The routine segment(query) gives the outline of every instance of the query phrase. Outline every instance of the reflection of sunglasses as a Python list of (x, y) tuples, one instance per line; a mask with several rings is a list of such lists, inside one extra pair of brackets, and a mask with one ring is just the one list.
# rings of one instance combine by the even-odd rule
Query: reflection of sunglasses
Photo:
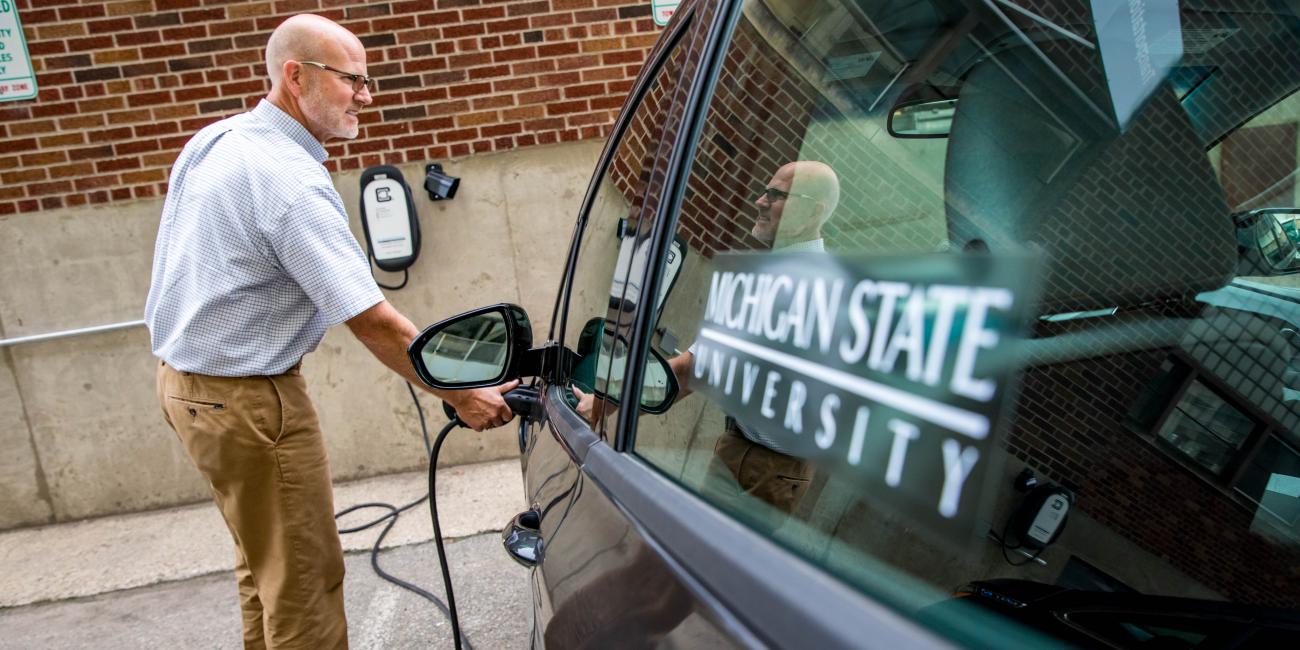
[(810, 195), (799, 193), (786, 192), (773, 187), (768, 187), (760, 192), (760, 197), (765, 196), (769, 202), (774, 202), (778, 200), (784, 200), (791, 196), (794, 196), (812, 200), (816, 200), (816, 197)]

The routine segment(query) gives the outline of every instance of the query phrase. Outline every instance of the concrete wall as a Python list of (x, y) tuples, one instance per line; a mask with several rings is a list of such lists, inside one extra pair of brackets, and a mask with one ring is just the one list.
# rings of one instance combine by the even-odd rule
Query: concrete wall
[[(205, 484), (160, 416), (154, 391), (155, 363), (145, 328), (138, 328), (0, 348), (0, 529), (160, 507), (208, 498)], [(455, 200), (433, 204), (419, 186), (422, 164), (401, 166), (414, 190), (425, 240), (406, 289), (386, 292), (390, 300), (420, 327), (470, 308), (502, 300), (522, 304), (532, 317), (537, 340), (545, 339), (574, 221), (602, 143), (590, 141), (522, 149), (445, 162), (446, 171), (463, 179)], [(142, 318), (161, 200), (147, 200), (94, 208), (62, 209), (0, 218), (0, 241), (9, 242), (0, 262), (0, 333), (5, 339)], [(425, 463), (416, 412), (402, 381), (377, 362), (343, 327), (335, 327), (303, 365), (320, 416), (336, 479), (348, 479), (422, 467)], [(463, 431), (450, 438), (441, 456), (447, 465), (503, 458), (518, 454), (514, 426), (482, 434)], [(359, 171), (335, 175), (358, 239)], [(446, 421), (436, 400), (426, 393), (422, 400), (433, 433)], [(401, 277), (379, 272), (384, 283), (397, 283)]]

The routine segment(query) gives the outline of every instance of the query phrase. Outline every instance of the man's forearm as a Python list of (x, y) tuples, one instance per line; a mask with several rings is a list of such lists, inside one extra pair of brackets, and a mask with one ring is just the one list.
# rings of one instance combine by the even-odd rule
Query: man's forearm
[(450, 391), (428, 387), (417, 375), (407, 353), (408, 348), (419, 332), (412, 322), (385, 300), (346, 322), (356, 337), (379, 361), (411, 383), (445, 400), (454, 401), (462, 391)]
[(347, 322), (348, 327), (360, 342), (383, 364), (413, 384), (424, 386), (423, 382), (419, 379), (407, 355), (407, 349), (418, 333), (412, 322), (399, 312), (385, 300), (368, 309)]

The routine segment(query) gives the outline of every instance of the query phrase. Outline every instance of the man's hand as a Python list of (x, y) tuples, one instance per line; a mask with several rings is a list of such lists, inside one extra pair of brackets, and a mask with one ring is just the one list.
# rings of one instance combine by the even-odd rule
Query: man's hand
[(617, 404), (608, 400), (598, 397), (594, 394), (584, 392), (575, 385), (570, 384), (569, 388), (579, 400), (575, 410), (582, 418), (586, 420), (593, 429), (597, 428), (600, 419), (609, 417), (618, 410)]
[(503, 398), (503, 394), (519, 386), (519, 380), (514, 380), (500, 386), (456, 391), (438, 391), (444, 400), (448, 401), (456, 411), (459, 418), (467, 425), (476, 431), (482, 431), (506, 424), (515, 416)]

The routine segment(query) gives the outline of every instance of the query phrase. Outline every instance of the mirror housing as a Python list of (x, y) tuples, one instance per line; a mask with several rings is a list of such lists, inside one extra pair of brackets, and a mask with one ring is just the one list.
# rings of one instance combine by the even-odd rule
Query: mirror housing
[(538, 374), (539, 351), (532, 349), (532, 328), (525, 310), (515, 304), (501, 303), (462, 313), (426, 327), (408, 346), (408, 354), (417, 375), (428, 386), (439, 389), (458, 390), (499, 385), (513, 379)]

